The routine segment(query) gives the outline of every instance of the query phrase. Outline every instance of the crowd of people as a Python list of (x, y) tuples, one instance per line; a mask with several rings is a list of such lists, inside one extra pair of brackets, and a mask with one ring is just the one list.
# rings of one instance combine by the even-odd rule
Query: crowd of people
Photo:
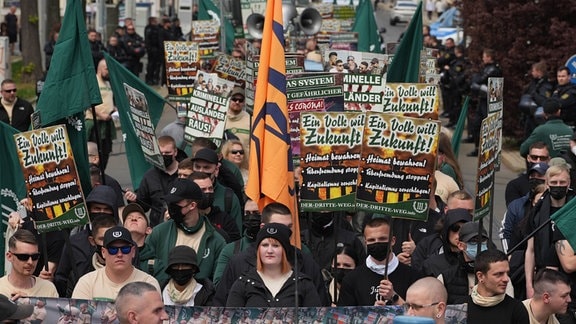
[[(461, 170), (446, 134), (441, 133), (427, 221), (393, 219), (385, 215), (356, 212), (312, 212), (293, 215), (287, 206), (274, 202), (261, 209), (243, 193), (249, 174), (250, 114), (245, 110), (245, 90), (237, 86), (230, 91), (224, 142), (220, 147), (207, 138), (197, 138), (189, 144), (184, 141), (184, 121), (182, 116), (162, 130), (158, 142), (165, 168), (152, 167), (144, 175), (138, 189), (123, 191), (117, 181), (104, 172), (115, 134), (111, 118), (115, 110), (106, 63), (101, 57), (104, 50), (137, 76), (142, 72), (141, 57), (148, 55), (145, 81), (150, 85), (161, 83), (162, 41), (183, 39), (172, 19), (151, 17), (144, 38), (137, 34), (131, 18), (103, 45), (94, 30), (88, 32), (103, 103), (96, 108), (96, 117), (87, 112), (87, 132), (94, 141), (90, 120), (102, 120), (100, 143), (87, 142), (93, 189), (85, 199), (91, 224), (41, 235), (36, 230), (30, 209), (26, 218), (14, 213), (10, 215), (6, 259), (12, 268), (0, 281), (0, 305), (7, 305), (5, 309), (23, 316), (31, 308), (11, 305), (28, 297), (62, 297), (116, 301), (115, 313), (121, 323), (132, 321), (150, 323), (168, 319), (163, 305), (244, 307), (341, 306), (403, 306), (405, 314), (431, 318), (437, 323), (444, 323), (447, 305), (467, 303), (468, 323), (576, 323), (575, 281), (576, 261), (574, 250), (549, 218), (572, 198), (576, 182), (576, 136), (573, 131), (572, 101), (576, 96), (565, 82), (570, 74), (566, 68), (557, 69), (557, 86), (546, 80), (547, 67), (542, 63), (533, 64), (533, 81), (526, 92), (536, 104), (527, 110), (531, 127), (520, 153), (526, 158), (527, 171), (509, 183), (506, 190), (507, 213), (502, 228), (503, 248), (510, 256), (497, 249), (479, 222), (473, 220), (475, 198), (465, 189)], [(471, 156), (478, 155), (479, 125), (487, 113), (485, 86), (489, 78), (503, 75), (492, 50), (484, 50), (479, 74), (471, 75), (464, 49), (448, 39), (441, 45), (424, 30), (425, 45), (437, 48), (445, 115), (449, 120), (447, 127), (453, 127), (460, 114), (461, 99), (469, 90), (477, 97), (477, 107), (469, 123), (469, 140), (477, 145)], [(14, 81), (3, 81), (0, 118), (23, 132), (30, 127), (28, 105), (17, 97)], [(331, 52), (323, 70), (336, 73), (386, 73), (378, 59), (356, 65), (353, 55), (344, 62)], [(294, 230), (301, 230), (301, 248), (294, 247), (290, 240)], [(302, 228), (294, 228), (293, 217), (300, 217)], [(544, 228), (531, 236), (535, 228)]]

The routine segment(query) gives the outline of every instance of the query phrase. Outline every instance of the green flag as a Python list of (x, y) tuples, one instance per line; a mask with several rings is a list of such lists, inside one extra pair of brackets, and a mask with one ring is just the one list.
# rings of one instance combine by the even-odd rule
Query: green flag
[(353, 26), (352, 31), (358, 33), (358, 46), (357, 50), (361, 52), (372, 52), (381, 53), (381, 47), (380, 36), (374, 14), (374, 9), (371, 0), (362, 0), (358, 6), (355, 17), (355, 21)]
[(567, 203), (559, 210), (550, 216), (550, 218), (555, 224), (556, 228), (558, 228), (563, 235), (570, 244), (572, 248), (576, 251), (576, 198), (572, 199)]
[(470, 97), (466, 96), (464, 103), (461, 110), (460, 115), (455, 128), (452, 138), (452, 143), (451, 141), (453, 151), (456, 157), (458, 157), (460, 145), (461, 140), (466, 122), (468, 113), (468, 108)]
[(422, 31), (423, 27), (422, 18), (422, 1), (420, 1), (417, 8), (401, 41), (390, 66), (387, 72), (387, 82), (412, 83), (417, 83), (419, 80), (420, 56), (423, 45), (423, 35)]
[(125, 86), (136, 90), (140, 92), (145, 96), (148, 108), (148, 112), (152, 123), (155, 129), (160, 119), (163, 111), (165, 99), (148, 86), (141, 80), (105, 52), (104, 57), (105, 57), (110, 77), (110, 82), (119, 116), (122, 129), (125, 139), (126, 156), (128, 161), (133, 188), (138, 188), (143, 175), (152, 165), (146, 161), (140, 140), (137, 136), (130, 114), (130, 107), (129, 100), (126, 93)]
[(40, 122), (43, 127), (59, 124), (66, 124), (71, 146), (74, 154), (81, 183), (85, 194), (90, 193), (91, 187), (86, 144), (87, 140), (84, 127), (84, 111), (94, 105), (102, 103), (86, 29), (84, 17), (84, 8), (81, 0), (68, 0), (66, 9), (59, 35), (45, 83), (37, 104), (37, 109), (40, 113)]
[(215, 4), (212, 0), (200, 0), (198, 10), (198, 20), (206, 20), (215, 19), (222, 22), (223, 21), (220, 25), (224, 30), (225, 35), (226, 47), (226, 51), (229, 55), (234, 47), (235, 32), (232, 24), (229, 19), (222, 16), (219, 8)]
[(96, 77), (94, 64), (88, 39), (81, 0), (68, 0), (66, 9), (59, 35), (43, 89), (37, 104), (37, 108), (40, 112), (42, 126), (44, 126), (79, 112), (83, 112), (92, 105), (96, 105), (102, 102)]
[(0, 122), (0, 153), (0, 181), (0, 203), (2, 207), (2, 217), (0, 223), (0, 249), (2, 256), (0, 259), (0, 276), (4, 276), (5, 258), (5, 244), (6, 240), (5, 236), (8, 217), (10, 213), (18, 209), (20, 200), (26, 197), (26, 188), (22, 171), (17, 157), (17, 153), (13, 135), (19, 132), (6, 123)]

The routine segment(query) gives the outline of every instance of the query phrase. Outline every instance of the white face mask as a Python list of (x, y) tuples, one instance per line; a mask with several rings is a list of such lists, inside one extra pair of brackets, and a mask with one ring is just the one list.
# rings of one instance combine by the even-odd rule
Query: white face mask
[(576, 154), (576, 146), (572, 146), (574, 147), (571, 147), (571, 151), (575, 156)]

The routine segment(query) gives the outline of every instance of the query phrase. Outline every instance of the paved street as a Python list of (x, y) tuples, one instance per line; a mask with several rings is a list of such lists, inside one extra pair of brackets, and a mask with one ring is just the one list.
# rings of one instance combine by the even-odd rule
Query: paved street
[[(500, 242), (498, 238), (498, 231), (503, 215), (506, 210), (504, 197), (505, 189), (507, 182), (516, 177), (518, 163), (517, 159), (505, 159), (500, 171), (496, 173), (494, 212), (493, 233), (493, 239), (500, 247)], [(107, 172), (118, 180), (123, 188), (131, 188), (128, 166), (126, 161), (125, 150), (122, 142), (119, 139), (114, 145), (114, 151), (110, 159), (109, 166)], [(473, 150), (473, 144), (462, 144), (460, 151), (459, 162), (462, 169), (466, 188), (469, 192), (474, 192), (477, 167), (477, 158), (467, 157), (465, 154)], [(395, 26), (389, 26), (389, 5), (386, 3), (380, 3), (376, 14), (378, 21), (379, 27), (384, 27), (388, 30), (384, 36), (387, 41), (397, 41), (398, 37), (407, 25), (402, 23)], [(158, 127), (157, 132), (176, 118), (176, 114), (172, 108), (165, 106), (163, 115)], [(504, 165), (511, 160), (516, 166)], [(164, 88), (159, 90), (163, 95), (167, 95)], [(516, 152), (509, 152), (506, 156), (513, 156)], [(484, 225), (488, 226), (488, 220), (486, 219)], [(447, 123), (444, 119), (443, 123)]]

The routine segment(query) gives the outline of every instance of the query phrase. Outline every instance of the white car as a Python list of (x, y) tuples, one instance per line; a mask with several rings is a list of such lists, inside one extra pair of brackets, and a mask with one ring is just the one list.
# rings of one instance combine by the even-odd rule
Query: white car
[(390, 25), (394, 26), (395, 25), (400, 22), (409, 22), (413, 16), (417, 8), (418, 4), (413, 1), (407, 1), (399, 0), (396, 4), (392, 9), (390, 15)]

